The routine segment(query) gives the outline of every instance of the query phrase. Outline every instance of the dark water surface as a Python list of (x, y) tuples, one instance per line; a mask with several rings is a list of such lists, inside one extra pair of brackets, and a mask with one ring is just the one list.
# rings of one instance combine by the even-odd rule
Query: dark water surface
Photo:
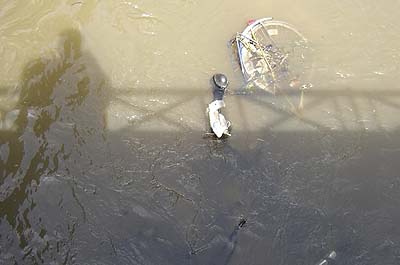
[[(240, 74), (233, 72), (225, 41), (216, 42), (207, 47), (213, 53), (224, 50), (220, 55), (206, 54), (204, 60), (185, 61), (186, 55), (203, 51), (203, 40), (180, 56), (173, 48), (170, 54), (151, 41), (139, 39), (151, 46), (148, 51), (139, 45), (139, 53), (128, 53), (131, 65), (124, 56), (126, 39), (118, 37), (105, 26), (106, 35), (101, 37), (95, 30), (110, 12), (121, 19), (113, 21), (119, 35), (134, 39), (139, 33), (147, 37), (153, 29), (157, 38), (165, 37), (158, 23), (172, 23), (174, 0), (148, 14), (141, 9), (152, 9), (139, 1), (136, 6), (130, 1), (99, 4), (95, 1), (80, 2), (62, 1), (56, 4), (31, 3), (32, 7), (41, 7), (37, 18), (22, 20), (24, 9), (1, 2), (0, 20), (5, 21), (0, 31), (5, 42), (0, 48), (31, 47), (16, 53), (14, 60), (9, 52), (2, 52), (5, 64), (0, 85), (1, 109), (0, 150), (0, 264), (129, 264), (152, 265), (182, 264), (199, 265), (315, 264), (333, 250), (337, 253), (336, 264), (368, 265), (400, 264), (400, 148), (399, 129), (400, 91), (395, 60), (399, 38), (391, 33), (369, 45), (375, 49), (385, 42), (378, 58), (375, 51), (353, 44), (383, 34), (380, 30), (391, 28), (396, 14), (387, 12), (386, 20), (382, 19), (386, 5), (375, 12), (381, 20), (369, 35), (361, 35), (346, 46), (337, 47), (329, 34), (336, 30), (334, 24), (322, 34), (308, 25), (328, 14), (340, 25), (359, 9), (367, 17), (374, 14), (373, 4), (360, 9), (357, 0), (347, 5), (335, 0), (328, 7), (318, 6), (321, 16), (306, 18), (307, 10), (316, 1), (308, 1), (303, 9), (296, 5), (288, 10), (299, 12), (297, 19), (288, 15), (287, 19), (304, 26), (304, 30), (312, 37), (316, 59), (311, 88), (307, 91), (303, 111), (293, 113), (281, 104), (283, 100), (262, 92), (234, 94), (234, 87), (240, 87)], [(211, 97), (208, 81), (214, 71), (226, 71), (233, 80), (226, 101), (226, 115), (233, 123), (233, 137), (220, 140), (206, 136), (207, 124), (205, 108)], [(182, 41), (193, 42), (190, 28), (206, 18), (199, 15), (209, 11), (209, 6), (192, 1), (181, 1), (177, 24), (190, 14), (193, 18)], [(59, 7), (73, 7), (80, 27), (69, 25)], [(53, 35), (40, 23), (41, 19), (55, 19), (51, 15), (57, 14), (57, 28), (63, 28)], [(129, 32), (125, 14), (126, 5), (136, 11), (129, 15), (133, 22), (139, 20), (138, 33)], [(33, 33), (34, 39), (17, 39), (28, 29), (34, 32), (35, 24), (43, 31)], [(212, 7), (233, 12), (238, 9), (221, 1)], [(28, 52), (41, 42), (49, 43), (41, 54)], [(352, 40), (345, 32), (357, 29), (362, 24), (349, 24), (351, 28), (343, 28), (342, 34)], [(110, 42), (112, 35), (115, 46), (102, 47)], [(328, 45), (333, 50), (321, 57)], [(263, 4), (257, 2), (252, 11), (256, 11)], [(6, 13), (14, 7), (16, 14)], [(159, 66), (157, 60), (171, 68)], [(272, 10), (281, 10), (270, 3)]]

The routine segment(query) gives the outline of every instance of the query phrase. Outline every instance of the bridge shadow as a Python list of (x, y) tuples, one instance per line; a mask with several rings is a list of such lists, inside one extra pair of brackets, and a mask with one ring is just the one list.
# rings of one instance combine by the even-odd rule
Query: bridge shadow
[[(109, 80), (90, 52), (82, 49), (82, 37), (76, 29), (60, 33), (60, 41), (54, 58), (41, 58), (27, 64), (21, 76), (20, 94), (12, 122), (5, 124), (9, 110), (2, 110), (3, 128), (0, 132), (0, 230), (1, 262), (21, 264), (51, 263), (76, 264), (82, 263), (128, 264), (312, 264), (332, 250), (338, 251), (339, 264), (398, 264), (400, 234), (396, 226), (400, 219), (398, 208), (400, 201), (398, 176), (400, 149), (395, 114), (400, 108), (400, 90), (390, 89), (379, 91), (340, 89), (313, 89), (306, 92), (302, 109), (293, 109), (286, 105), (287, 99), (299, 94), (275, 96), (260, 91), (228, 94), (226, 114), (234, 123), (234, 137), (220, 140), (202, 137), (208, 129), (204, 111), (211, 98), (210, 90), (111, 88)], [(247, 221), (243, 228), (237, 229), (238, 222), (244, 217)], [(189, 113), (200, 113), (191, 119), (184, 118)], [(122, 126), (113, 127), (113, 122)]]
[[(281, 130), (298, 131), (314, 129), (318, 130), (346, 132), (363, 129), (372, 130), (379, 132), (396, 130), (400, 125), (393, 116), (386, 114), (400, 111), (400, 104), (396, 100), (400, 95), (400, 89), (355, 89), (336, 87), (338, 88), (323, 88), (308, 90), (302, 94), (297, 92), (274, 95), (261, 90), (245, 91), (232, 91), (226, 97), (227, 111), (235, 125), (235, 131), (244, 132), (262, 132), (266, 130)], [(123, 127), (133, 126), (139, 128), (145, 123), (161, 121), (165, 127), (172, 127), (178, 130), (204, 130), (204, 124), (197, 121), (205, 118), (203, 114), (205, 107), (210, 101), (210, 91), (205, 89), (194, 90), (174, 89), (153, 89), (145, 91), (135, 88), (116, 89), (113, 104), (121, 106), (127, 116), (136, 117), (125, 123)], [(168, 99), (168, 104), (161, 105), (142, 103), (150, 97), (154, 100)], [(191, 119), (177, 120), (176, 116), (182, 115), (186, 110), (186, 116), (195, 116)], [(193, 119), (200, 124), (193, 126)], [(297, 125), (285, 126), (293, 123)]]

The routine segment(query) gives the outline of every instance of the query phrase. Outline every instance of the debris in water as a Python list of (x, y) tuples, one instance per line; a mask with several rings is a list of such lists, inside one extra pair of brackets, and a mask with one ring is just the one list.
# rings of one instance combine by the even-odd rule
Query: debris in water
[(335, 251), (331, 251), (327, 256), (316, 264), (317, 265), (328, 265), (333, 264), (333, 263), (335, 260), (337, 256), (337, 253)]
[(301, 33), (288, 23), (275, 20), (271, 18), (263, 18), (256, 20), (249, 20), (248, 25), (243, 32), (237, 34), (231, 43), (236, 45), (236, 52), (242, 73), (248, 88), (256, 88), (264, 90), (273, 94), (284, 94), (287, 101), (293, 109), (297, 109), (301, 102), (303, 96), (303, 90), (312, 86), (305, 85), (306, 73), (307, 69), (311, 68), (306, 61), (309, 59), (309, 52), (308, 41)]
[(77, 5), (81, 5), (84, 3), (82, 1), (78, 1), (73, 3), (72, 2), (71, 6)]
[(242, 216), (238, 225), (238, 228), (243, 228), (245, 225), (247, 221), (247, 219), (243, 217)]
[(223, 100), (224, 92), (228, 85), (228, 81), (225, 75), (221, 74), (215, 74), (212, 79), (214, 84), (213, 93), (214, 98), (212, 102), (208, 105), (207, 112), (209, 117), (210, 125), (215, 135), (220, 139), (223, 135), (232, 136), (229, 132), (230, 122), (226, 120), (224, 116), (220, 112), (221, 107), (222, 108), (226, 106)]

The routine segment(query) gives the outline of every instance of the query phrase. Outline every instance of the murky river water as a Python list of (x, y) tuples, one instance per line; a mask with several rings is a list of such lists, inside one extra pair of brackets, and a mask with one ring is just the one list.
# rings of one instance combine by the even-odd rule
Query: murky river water
[[(0, 264), (225, 264), (315, 264), (332, 250), (337, 252), (336, 264), (400, 264), (400, 165), (399, 116), (400, 110), (400, 34), (398, 13), (400, 2), (395, 0), (377, 1), (346, 0), (268, 1), (167, 0), (161, 1), (12, 1), (0, 0)], [(261, 92), (237, 93), (244, 84), (228, 41), (246, 26), (248, 20), (270, 16), (291, 23), (309, 39), (311, 54), (307, 89), (301, 110), (294, 112), (285, 107), (280, 97)], [(222, 140), (204, 136), (208, 129), (205, 108), (211, 100), (210, 77), (217, 72), (223, 72), (231, 79), (224, 114), (233, 122), (232, 137)]]

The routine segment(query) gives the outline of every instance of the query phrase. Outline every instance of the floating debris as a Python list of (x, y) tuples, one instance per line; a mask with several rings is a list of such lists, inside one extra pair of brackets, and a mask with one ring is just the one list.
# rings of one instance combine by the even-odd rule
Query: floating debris
[(246, 83), (246, 88), (256, 88), (264, 90), (274, 94), (284, 94), (291, 107), (297, 108), (303, 95), (304, 90), (311, 88), (312, 84), (306, 83), (307, 71), (311, 70), (311, 66), (307, 60), (311, 57), (307, 39), (301, 33), (288, 23), (274, 20), (271, 18), (264, 18), (257, 20), (250, 20), (248, 25), (242, 33), (238, 33), (231, 44), (236, 44), (238, 58), (241, 70)]
[(238, 228), (243, 228), (247, 222), (247, 219), (243, 217), (241, 217), (238, 225)]
[(230, 122), (226, 120), (224, 116), (220, 112), (221, 107), (222, 108), (226, 106), (223, 100), (224, 92), (228, 85), (228, 81), (225, 75), (221, 74), (215, 74), (212, 79), (214, 84), (213, 93), (214, 98), (212, 102), (208, 105), (207, 112), (209, 117), (210, 125), (215, 135), (220, 139), (223, 135), (232, 136), (229, 132)]
[(335, 260), (337, 256), (337, 253), (335, 251), (331, 251), (327, 256), (316, 264), (317, 265), (328, 265), (333, 264), (333, 263)]

